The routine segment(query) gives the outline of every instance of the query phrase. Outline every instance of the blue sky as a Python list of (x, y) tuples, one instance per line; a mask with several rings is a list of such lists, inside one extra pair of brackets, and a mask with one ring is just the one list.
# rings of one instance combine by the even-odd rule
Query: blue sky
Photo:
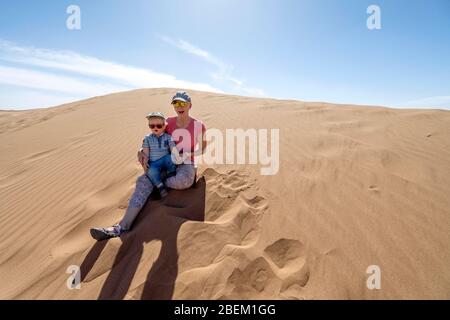
[[(19, 109), (50, 106), (111, 92), (147, 87), (179, 87), (240, 95), (316, 101), (407, 107), (429, 107), (450, 108), (450, 0), (418, 0), (414, 1), (394, 0), (300, 0), (296, 1), (242, 0), (151, 1), (145, 0), (72, 0), (0, 1), (0, 109)], [(66, 27), (67, 9), (71, 5), (77, 5), (81, 10), (81, 30), (70, 30)], [(381, 30), (367, 29), (368, 5), (378, 5), (381, 11)]]

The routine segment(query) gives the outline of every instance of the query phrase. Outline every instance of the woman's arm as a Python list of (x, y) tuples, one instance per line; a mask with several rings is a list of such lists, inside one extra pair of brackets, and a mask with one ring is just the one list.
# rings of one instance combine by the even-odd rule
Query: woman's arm
[(183, 157), (181, 157), (177, 148), (175, 147), (177, 146), (173, 146), (171, 149), (171, 154), (172, 160), (175, 164), (179, 164), (183, 163), (184, 160)]
[(138, 160), (142, 167), (145, 173), (148, 169), (148, 164), (150, 148), (148, 140), (146, 135), (143, 140), (142, 145), (140, 149), (137, 154), (137, 156)]
[(140, 149), (138, 153), (138, 160), (146, 173), (147, 169), (148, 171), (148, 164), (150, 149), (149, 147), (144, 147)]
[(146, 156), (143, 152), (143, 148), (140, 148), (138, 152), (137, 153), (138, 162), (144, 167), (145, 164), (148, 163), (148, 157), (146, 157)]
[(143, 147), (142, 150), (143, 154), (144, 152), (145, 157), (149, 158), (150, 148), (148, 147)]

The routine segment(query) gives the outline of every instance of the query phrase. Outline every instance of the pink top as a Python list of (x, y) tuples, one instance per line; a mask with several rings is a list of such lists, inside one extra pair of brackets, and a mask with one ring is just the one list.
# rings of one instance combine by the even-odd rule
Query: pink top
[[(178, 117), (171, 117), (167, 119), (167, 124), (166, 131), (172, 136), (174, 140), (177, 145), (177, 149), (179, 150), (181, 155), (185, 151), (193, 153), (196, 149), (199, 141), (205, 133), (206, 129), (205, 125), (200, 121), (196, 119), (192, 118), (192, 119), (186, 128), (178, 128), (176, 122)], [(194, 164), (194, 156), (191, 156), (191, 163)]]

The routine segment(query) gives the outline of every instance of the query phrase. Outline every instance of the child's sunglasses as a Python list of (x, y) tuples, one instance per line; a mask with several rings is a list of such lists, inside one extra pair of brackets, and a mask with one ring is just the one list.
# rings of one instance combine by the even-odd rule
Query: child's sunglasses
[(161, 124), (156, 124), (158, 125), (152, 124), (150, 124), (149, 127), (150, 129), (154, 129), (155, 127), (159, 129), (162, 129), (163, 127), (163, 125)]

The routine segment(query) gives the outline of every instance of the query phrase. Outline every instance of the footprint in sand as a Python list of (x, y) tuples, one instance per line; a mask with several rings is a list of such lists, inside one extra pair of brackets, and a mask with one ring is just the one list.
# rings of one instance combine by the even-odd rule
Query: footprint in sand
[(283, 279), (281, 290), (281, 292), (294, 288), (300, 289), (306, 286), (310, 277), (310, 270), (307, 258), (307, 253), (303, 244), (299, 240), (285, 239), (280, 239), (265, 249), (264, 252), (278, 268), (280, 268), (286, 276)]
[(237, 237), (237, 244), (242, 245), (247, 245), (258, 237), (259, 221), (268, 208), (268, 202), (266, 198), (257, 191), (256, 182), (247, 175), (233, 170), (221, 174), (212, 169), (207, 169), (204, 173), (208, 188), (206, 200), (205, 220), (217, 224), (221, 225), (229, 230), (234, 230), (233, 234)]
[(279, 298), (286, 299), (302, 299), (304, 294), (301, 290), (308, 284), (310, 277), (310, 269), (307, 260), (307, 254), (304, 246), (299, 240), (285, 239), (280, 239), (265, 248), (263, 255), (253, 260), (241, 267), (235, 268), (227, 280), (226, 286), (220, 298), (227, 299), (275, 299)]
[[(202, 278), (204, 273), (208, 274), (210, 267), (223, 274), (221, 280), (217, 279), (213, 282), (222, 283), (220, 291), (208, 290), (202, 298), (227, 299), (302, 299), (305, 294), (303, 290), (308, 284), (310, 277), (310, 268), (308, 262), (308, 253), (302, 242), (292, 239), (279, 239), (263, 249), (259, 256), (254, 255), (256, 246), (260, 237), (260, 220), (269, 209), (269, 203), (266, 197), (259, 189), (256, 182), (247, 175), (237, 171), (228, 171), (224, 173), (220, 173), (212, 169), (207, 169), (203, 174), (207, 184), (205, 211), (205, 223), (186, 225), (184, 234), (189, 240), (180, 238), (180, 265), (184, 265), (184, 270), (180, 276), (183, 286), (195, 286), (207, 280)], [(210, 257), (206, 259), (202, 259), (201, 264), (194, 261), (195, 256)], [(198, 278), (194, 283), (189, 279)], [(189, 292), (186, 287), (182, 292)]]
[[(232, 254), (233, 250), (238, 247), (245, 247), (255, 243), (259, 236), (259, 222), (268, 208), (268, 203), (265, 197), (257, 193), (254, 182), (249, 176), (233, 171), (228, 171), (224, 173), (220, 173), (212, 169), (207, 169), (203, 174), (206, 182), (205, 209), (205, 221), (200, 223), (189, 223), (184, 226), (184, 231), (179, 240), (180, 252), (184, 252), (180, 257), (180, 264), (186, 264), (186, 269), (204, 267), (219, 261)], [(200, 262), (196, 262), (190, 258), (199, 255), (207, 258)]]
[(260, 257), (250, 262), (243, 270), (235, 268), (230, 277), (228, 278), (227, 285), (232, 288), (229, 293), (221, 298), (233, 298), (238, 297), (243, 299), (256, 298), (271, 298), (274, 292), (279, 291), (280, 284), (280, 280), (276, 275), (265, 258)]
[(238, 213), (243, 207), (254, 213), (265, 211), (268, 207), (267, 199), (263, 196), (258, 194), (256, 182), (247, 175), (233, 170), (227, 172), (223, 174), (219, 173), (213, 169), (206, 169), (203, 174), (206, 180), (207, 184), (205, 216), (206, 221), (222, 223), (237, 217)]
[(304, 247), (302, 243), (297, 240), (285, 239), (281, 239), (265, 248), (264, 252), (277, 266), (277, 267), (281, 269), (293, 262), (298, 262), (299, 259), (303, 259), (304, 255)]

